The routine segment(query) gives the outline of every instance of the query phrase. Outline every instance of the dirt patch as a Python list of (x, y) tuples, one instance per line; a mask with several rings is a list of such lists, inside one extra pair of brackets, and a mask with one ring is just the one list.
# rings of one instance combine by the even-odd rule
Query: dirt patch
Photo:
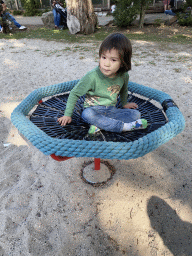
[(129, 27), (130, 32), (133, 33), (137, 33), (142, 32), (146, 34), (147, 35), (156, 34), (161, 35), (162, 38), (168, 38), (172, 36), (181, 34), (189, 36), (191, 39), (192, 37), (192, 28), (190, 27), (184, 27), (178, 25), (178, 24), (174, 24), (171, 26), (162, 25), (160, 26), (153, 26), (155, 25), (143, 26), (145, 27), (141, 29), (137, 27)]
[[(26, 25), (27, 29), (28, 32), (29, 31), (36, 30), (37, 29), (45, 27), (42, 25)], [(25, 31), (27, 31), (25, 30), (19, 30), (19, 28), (14, 25), (11, 26), (11, 31), (9, 32), (14, 33)]]
[(159, 25), (146, 25), (142, 28), (140, 28), (137, 26), (130, 26), (126, 28), (116, 28), (115, 26), (111, 25), (105, 28), (109, 30), (113, 27), (115, 31), (116, 30), (127, 33), (132, 34), (145, 35), (146, 39), (148, 38), (152, 38), (152, 36), (156, 36), (160, 39), (169, 39), (173, 37), (176, 37), (177, 40), (177, 36), (191, 38), (192, 40), (192, 27), (182, 26), (181, 26), (177, 23), (175, 23), (171, 25), (170, 26), (162, 24), (158, 26)]

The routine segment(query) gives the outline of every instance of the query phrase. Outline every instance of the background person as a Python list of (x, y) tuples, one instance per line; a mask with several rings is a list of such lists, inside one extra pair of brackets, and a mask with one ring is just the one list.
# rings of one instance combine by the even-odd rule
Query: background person
[(59, 1), (54, 0), (52, 5), (53, 9), (54, 20), (55, 28), (56, 29), (58, 29), (59, 28), (61, 24), (61, 20), (62, 20), (64, 24), (62, 25), (65, 27), (67, 27), (67, 13), (66, 8), (63, 8), (63, 4)]
[(170, 0), (169, 7), (168, 5), (168, 10), (165, 11), (165, 14), (172, 15), (172, 16), (176, 16), (175, 10), (176, 12), (175, 4), (175, 0)]
[[(28, 29), (26, 27), (19, 24), (12, 15), (8, 12), (6, 12), (6, 3), (5, 5), (4, 1), (0, 0), (0, 2), (2, 6), (3, 9), (2, 14), (2, 18), (3, 18), (10, 21), (14, 23), (15, 27), (16, 25), (20, 30), (24, 30)], [(0, 32), (4, 31), (3, 30), (2, 26), (0, 24)]]

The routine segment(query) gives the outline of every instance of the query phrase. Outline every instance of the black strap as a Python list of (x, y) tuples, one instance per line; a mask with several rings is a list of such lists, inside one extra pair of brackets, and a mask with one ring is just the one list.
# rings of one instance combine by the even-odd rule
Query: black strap
[(163, 108), (163, 109), (166, 113), (166, 110), (170, 107), (177, 107), (178, 109), (178, 107), (175, 102), (171, 99), (166, 99), (168, 100), (164, 100), (162, 104), (161, 104)]

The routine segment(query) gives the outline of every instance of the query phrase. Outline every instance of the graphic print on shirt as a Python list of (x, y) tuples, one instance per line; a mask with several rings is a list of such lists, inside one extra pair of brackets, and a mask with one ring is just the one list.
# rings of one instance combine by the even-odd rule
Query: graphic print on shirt
[(86, 95), (86, 98), (85, 103), (89, 106), (95, 106), (97, 102), (98, 105), (99, 103), (99, 98), (101, 97), (97, 96)]
[(120, 86), (118, 85), (113, 85), (108, 88), (107, 89), (110, 93), (111, 91), (110, 96), (112, 96), (114, 94), (118, 94), (120, 90)]
[[(106, 99), (108, 98), (107, 95), (109, 92), (110, 94), (110, 102), (113, 103), (116, 101), (121, 88), (119, 85), (112, 85), (105, 89), (106, 91), (107, 89), (106, 94)], [(85, 106), (88, 107), (92, 106), (99, 105), (101, 104), (100, 99), (101, 97), (100, 96), (96, 96), (87, 94), (86, 97), (85, 102)], [(109, 105), (109, 102), (107, 102), (103, 101), (104, 98), (102, 97), (102, 104), (104, 105), (106, 105), (104, 104)]]

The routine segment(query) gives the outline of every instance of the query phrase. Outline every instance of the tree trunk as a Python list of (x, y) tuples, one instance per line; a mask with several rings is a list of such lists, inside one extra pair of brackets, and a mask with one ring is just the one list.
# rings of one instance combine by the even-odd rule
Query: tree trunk
[(18, 0), (15, 0), (16, 9), (19, 10), (19, 7)]
[(97, 22), (97, 17), (95, 13), (93, 8), (92, 1), (90, 0), (67, 0), (67, 25), (71, 34), (75, 34), (78, 32), (85, 34), (89, 34), (94, 33), (96, 28)]
[(142, 28), (143, 28), (144, 24), (145, 10), (145, 5), (141, 4), (140, 14), (139, 27)]
[(40, 0), (40, 5), (42, 10), (42, 0)]

